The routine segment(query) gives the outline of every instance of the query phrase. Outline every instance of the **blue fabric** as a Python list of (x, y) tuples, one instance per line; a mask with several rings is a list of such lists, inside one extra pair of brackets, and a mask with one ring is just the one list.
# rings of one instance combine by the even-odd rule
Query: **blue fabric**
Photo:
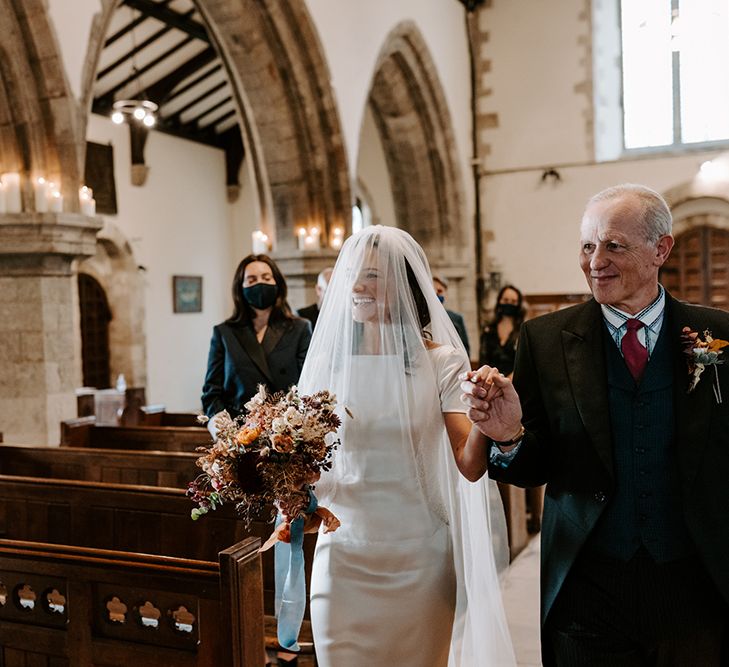
[[(292, 651), (300, 650), (297, 640), (303, 619), (306, 603), (306, 590), (303, 552), (304, 518), (300, 516), (290, 524), (291, 543), (279, 542), (275, 543), (275, 606), (277, 621), (277, 638), (281, 646)], [(304, 512), (311, 515), (318, 507), (317, 498), (309, 488), (309, 505)], [(279, 513), (276, 519), (276, 527), (282, 522), (283, 518)]]

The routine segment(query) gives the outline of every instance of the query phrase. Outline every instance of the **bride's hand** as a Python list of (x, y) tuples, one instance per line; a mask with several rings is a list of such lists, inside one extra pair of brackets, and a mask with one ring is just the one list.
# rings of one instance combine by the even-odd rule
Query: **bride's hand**
[(516, 436), (521, 429), (522, 412), (519, 398), (510, 380), (502, 375), (496, 368), (485, 366), (477, 371), (467, 373), (461, 376), (462, 402), (469, 406), (468, 417), (480, 431), (493, 440), (499, 442), (505, 442)]

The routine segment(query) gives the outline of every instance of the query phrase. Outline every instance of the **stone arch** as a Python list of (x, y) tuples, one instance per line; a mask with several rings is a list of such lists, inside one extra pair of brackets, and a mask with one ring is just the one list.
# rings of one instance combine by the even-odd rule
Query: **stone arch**
[(372, 82), (368, 101), (382, 140), (391, 181), (398, 226), (408, 231), (421, 243), (433, 264), (443, 265), (459, 261), (463, 247), (469, 237), (465, 224), (463, 184), (448, 105), (432, 58), (422, 35), (413, 22), (402, 22), (389, 34), (381, 51)]
[(0, 0), (0, 32), (3, 36), (0, 46), (0, 171), (17, 171), (24, 175), (24, 191), (26, 198), (30, 200), (31, 178), (36, 175), (42, 175), (59, 183), (68, 209), (78, 210), (78, 188), (81, 182), (83, 137), (79, 134), (79, 108), (69, 88), (56, 38), (43, 0)]
[[(318, 222), (326, 235), (333, 225), (341, 225), (350, 219), (351, 196), (344, 143), (328, 69), (316, 30), (303, 0), (194, 0), (225, 66), (236, 98), (248, 158), (252, 161), (262, 212), (262, 227), (277, 238), (277, 250), (285, 253), (295, 248), (295, 226)], [(91, 107), (91, 91), (106, 28), (116, 5), (111, 0), (105, 0), (101, 14), (96, 17), (84, 75), (84, 103), (87, 110)]]
[(105, 291), (112, 314), (109, 326), (110, 371), (112, 380), (123, 373), (129, 386), (146, 386), (146, 337), (144, 332), (145, 312), (143, 268), (138, 266), (128, 240), (116, 225), (107, 221), (97, 237), (98, 242), (95, 255), (83, 261), (79, 266), (79, 272), (92, 276)]

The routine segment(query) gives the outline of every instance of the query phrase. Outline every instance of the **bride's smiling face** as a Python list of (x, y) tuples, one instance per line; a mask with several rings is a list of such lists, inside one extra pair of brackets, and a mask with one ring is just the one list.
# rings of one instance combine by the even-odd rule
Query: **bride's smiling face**
[(378, 264), (376, 257), (372, 257), (363, 265), (355, 279), (352, 289), (352, 318), (358, 322), (378, 322), (380, 317), (380, 309), (384, 296), (384, 278)]

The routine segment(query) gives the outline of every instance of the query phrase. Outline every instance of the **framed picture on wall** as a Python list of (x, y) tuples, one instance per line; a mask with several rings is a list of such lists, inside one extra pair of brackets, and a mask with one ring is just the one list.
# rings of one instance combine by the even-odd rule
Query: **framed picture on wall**
[(173, 313), (195, 313), (202, 312), (202, 276), (173, 276)]

